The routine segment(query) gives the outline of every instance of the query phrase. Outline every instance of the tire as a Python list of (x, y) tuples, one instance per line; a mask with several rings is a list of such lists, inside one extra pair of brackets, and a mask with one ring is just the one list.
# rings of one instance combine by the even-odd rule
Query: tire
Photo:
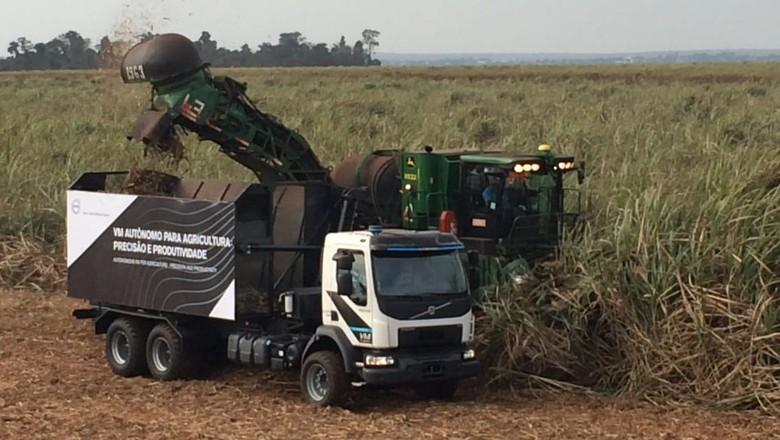
[(312, 354), (305, 359), (301, 371), (301, 389), (305, 400), (309, 403), (319, 406), (341, 406), (346, 400), (350, 386), (341, 356), (337, 353), (332, 351), (319, 351)]
[(459, 382), (456, 378), (452, 380), (447, 380), (422, 383), (417, 386), (415, 390), (418, 395), (419, 396), (426, 399), (443, 400), (449, 400), (453, 398), (458, 388)]
[(106, 357), (111, 370), (116, 374), (123, 377), (131, 377), (140, 375), (146, 372), (145, 352), (146, 338), (149, 326), (146, 321), (125, 317), (121, 317), (114, 320), (109, 326), (106, 333)]
[(159, 323), (150, 331), (146, 343), (146, 362), (148, 370), (152, 377), (162, 381), (167, 381), (185, 378), (190, 376), (193, 370), (194, 358), (192, 354), (184, 351), (183, 342), (180, 336), (166, 323)]

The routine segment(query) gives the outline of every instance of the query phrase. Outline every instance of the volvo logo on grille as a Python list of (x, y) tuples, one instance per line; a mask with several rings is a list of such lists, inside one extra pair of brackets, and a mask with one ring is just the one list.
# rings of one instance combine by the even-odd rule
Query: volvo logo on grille
[(434, 316), (438, 310), (442, 309), (452, 304), (450, 301), (447, 302), (438, 306), (428, 306), (426, 310), (411, 317), (408, 319), (416, 319), (427, 315), (430, 316)]

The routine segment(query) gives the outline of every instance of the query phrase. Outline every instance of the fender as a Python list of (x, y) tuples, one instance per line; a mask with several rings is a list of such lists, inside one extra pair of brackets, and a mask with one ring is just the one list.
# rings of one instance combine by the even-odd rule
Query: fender
[(351, 344), (341, 329), (335, 326), (323, 326), (318, 327), (314, 335), (309, 340), (303, 352), (302, 360), (304, 359), (317, 348), (330, 345), (330, 342), (334, 343), (338, 349), (344, 362), (345, 369), (349, 374), (355, 371), (355, 362), (358, 355), (357, 351)]

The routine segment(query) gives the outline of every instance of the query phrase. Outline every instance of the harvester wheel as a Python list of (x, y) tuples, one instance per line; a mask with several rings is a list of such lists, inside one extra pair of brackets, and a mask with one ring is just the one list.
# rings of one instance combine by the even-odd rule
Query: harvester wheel
[(191, 374), (194, 363), (193, 355), (184, 351), (182, 338), (166, 323), (158, 323), (151, 331), (148, 336), (146, 343), (146, 362), (150, 373), (154, 378), (164, 381), (174, 380), (188, 377)]
[(319, 406), (338, 406), (343, 404), (347, 397), (350, 386), (341, 356), (337, 353), (332, 351), (318, 351), (307, 357), (301, 370), (301, 389), (306, 401)]
[(106, 333), (106, 357), (111, 370), (119, 376), (130, 377), (142, 374), (146, 371), (145, 352), (145, 344), (149, 326), (143, 320), (121, 317), (114, 320), (109, 326)]
[(458, 380), (445, 380), (441, 381), (430, 382), (419, 384), (415, 389), (416, 393), (421, 397), (426, 399), (447, 400), (452, 399), (457, 390), (459, 384)]

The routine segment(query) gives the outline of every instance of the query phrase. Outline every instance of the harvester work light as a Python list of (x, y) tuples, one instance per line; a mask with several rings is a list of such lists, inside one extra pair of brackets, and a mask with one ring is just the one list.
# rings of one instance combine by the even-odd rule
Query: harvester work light
[(513, 168), (516, 173), (520, 173), (537, 172), (541, 170), (541, 165), (538, 163), (527, 162), (529, 163), (516, 163)]

